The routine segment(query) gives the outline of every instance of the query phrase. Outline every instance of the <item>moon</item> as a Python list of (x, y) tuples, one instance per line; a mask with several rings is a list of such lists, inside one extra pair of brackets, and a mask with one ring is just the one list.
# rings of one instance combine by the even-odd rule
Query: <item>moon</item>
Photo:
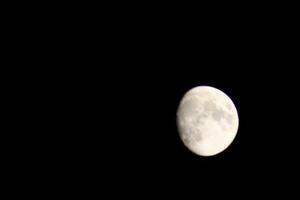
[(202, 156), (212, 156), (220, 153), (226, 149), (233, 141), (237, 134), (239, 123), (239, 119), (237, 110), (232, 100), (222, 91), (213, 87), (207, 86), (198, 86), (187, 91), (181, 100), (177, 112), (177, 126), (180, 137), (186, 147), (195, 154)]

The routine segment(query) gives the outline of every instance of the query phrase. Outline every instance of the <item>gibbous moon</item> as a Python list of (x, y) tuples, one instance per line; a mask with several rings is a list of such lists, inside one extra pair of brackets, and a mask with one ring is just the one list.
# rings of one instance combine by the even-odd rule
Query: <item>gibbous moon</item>
[(223, 92), (215, 88), (208, 86), (198, 86), (188, 91), (183, 97), (179, 105), (177, 112), (177, 125), (180, 137), (187, 148), (196, 154), (203, 156), (213, 156), (225, 150), (232, 142), (237, 134), (239, 122), (238, 114), (235, 106), (231, 99)]

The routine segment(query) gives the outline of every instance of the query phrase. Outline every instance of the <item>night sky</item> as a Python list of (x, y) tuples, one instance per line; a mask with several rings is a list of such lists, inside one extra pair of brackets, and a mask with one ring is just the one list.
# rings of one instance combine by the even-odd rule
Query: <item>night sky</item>
[[(179, 17), (173, 18), (168, 15), (157, 19), (150, 17), (140, 19), (134, 15), (126, 18), (108, 15), (102, 23), (76, 20), (72, 23), (63, 23), (59, 28), (60, 32), (46, 32), (52, 37), (39, 36), (38, 42), (29, 55), (18, 59), (24, 63), (29, 63), (31, 67), (14, 71), (14, 77), (18, 76), (19, 83), (14, 82), (18, 97), (13, 100), (20, 115), (15, 115), (23, 122), (17, 126), (22, 130), (15, 136), (22, 145), (22, 151), (16, 150), (19, 166), (25, 166), (21, 173), (32, 171), (40, 181), (49, 180), (50, 183), (70, 191), (75, 188), (83, 188), (113, 197), (120, 195), (144, 198), (140, 194), (157, 199), (164, 195), (191, 195), (198, 199), (202, 194), (219, 195), (223, 197), (238, 196), (234, 191), (239, 190), (245, 195), (256, 196), (262, 192), (266, 194), (283, 190), (286, 185), (288, 190), (292, 190), (294, 185), (290, 180), (297, 180), (298, 174), (299, 147), (298, 140), (298, 87), (299, 75), (296, 69), (299, 65), (295, 60), (298, 55), (294, 49), (296, 41), (292, 37), (293, 30), (289, 29), (287, 24), (282, 24), (288, 34), (278, 31), (277, 22), (263, 21), (255, 24), (250, 16), (239, 20), (234, 17), (229, 20), (211, 17), (201, 18), (203, 22), (184, 20)], [(235, 104), (239, 114), (239, 128), (235, 141), (223, 152), (213, 157), (201, 157), (190, 152), (181, 142), (176, 125), (176, 112), (180, 101), (185, 92), (194, 87), (202, 85), (212, 86), (221, 90), (229, 96)], [(40, 49), (47, 46), (47, 54)]]
[[(110, 79), (103, 81), (104, 85), (109, 85), (109, 89), (99, 90), (99, 98), (105, 98), (105, 104), (99, 105), (99, 112), (95, 115), (105, 119), (103, 125), (100, 121), (92, 142), (97, 150), (93, 155), (100, 158), (96, 163), (105, 169), (104, 174), (109, 173), (108, 179), (112, 186), (117, 185), (121, 188), (128, 184), (146, 191), (164, 190), (165, 187), (181, 191), (197, 190), (206, 192), (214, 188), (231, 191), (234, 187), (244, 190), (264, 191), (265, 184), (277, 188), (283, 183), (278, 178), (286, 179), (296, 168), (296, 146), (292, 145), (296, 132), (292, 130), (292, 120), (288, 113), (293, 105), (292, 93), (294, 89), (290, 85), (295, 84), (293, 79), (283, 83), (278, 78), (290, 74), (271, 67), (267, 72), (263, 71), (267, 59), (257, 58), (248, 51), (244, 52), (230, 48), (228, 43), (228, 50), (217, 53), (213, 51), (209, 56), (192, 48), (193, 52), (179, 49), (175, 52), (163, 53), (159, 59), (154, 55), (133, 55), (127, 62), (127, 67), (112, 70)], [(231, 97), (237, 108), (240, 120), (238, 134), (231, 146), (223, 152), (213, 157), (201, 157), (192, 153), (185, 148), (178, 135), (176, 124), (176, 113), (179, 102), (184, 93), (191, 88), (200, 85), (209, 85), (220, 89)], [(267, 65), (281, 65), (273, 62)]]
[[(100, 85), (105, 91), (99, 90), (99, 98), (105, 98), (106, 103), (99, 107), (99, 116), (106, 118), (108, 129), (102, 130), (102, 124), (97, 137), (100, 142), (100, 158), (104, 155), (104, 167), (113, 178), (108, 178), (113, 186), (122, 187), (128, 184), (153, 194), (157, 191), (169, 188), (183, 192), (192, 191), (206, 192), (220, 189), (227, 194), (235, 188), (246, 192), (255, 191), (251, 194), (256, 194), (262, 191), (268, 193), (265, 185), (275, 188), (280, 188), (283, 183), (287, 181), (287, 177), (295, 175), (297, 166), (296, 133), (292, 128), (294, 119), (289, 113), (295, 109), (296, 98), (295, 94), (296, 78), (288, 58), (289, 54), (276, 47), (271, 37), (266, 36), (262, 38), (258, 36), (254, 38), (249, 33), (224, 35), (220, 39), (219, 35), (206, 35), (178, 40), (174, 37), (168, 36), (150, 41), (146, 38), (141, 39), (137, 46), (119, 52), (120, 58), (111, 57), (112, 62), (108, 67), (108, 79), (102, 80)], [(180, 100), (184, 93), (191, 88), (200, 85), (208, 85), (220, 89), (230, 96), (235, 104), (239, 113), (240, 123), (237, 137), (229, 148), (220, 154), (206, 158), (200, 157), (188, 151), (180, 140), (176, 127), (176, 111)], [(102, 114), (102, 108), (108, 116)]]

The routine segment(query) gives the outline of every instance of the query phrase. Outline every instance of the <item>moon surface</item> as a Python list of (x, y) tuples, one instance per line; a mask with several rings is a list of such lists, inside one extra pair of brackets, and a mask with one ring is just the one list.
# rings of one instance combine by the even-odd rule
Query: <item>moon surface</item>
[(177, 112), (177, 125), (180, 137), (187, 148), (196, 154), (202, 156), (213, 156), (225, 150), (233, 141), (238, 131), (239, 121), (238, 113), (234, 104), (230, 98), (222, 91), (213, 87), (207, 86), (198, 86), (188, 91), (183, 97), (179, 105)]

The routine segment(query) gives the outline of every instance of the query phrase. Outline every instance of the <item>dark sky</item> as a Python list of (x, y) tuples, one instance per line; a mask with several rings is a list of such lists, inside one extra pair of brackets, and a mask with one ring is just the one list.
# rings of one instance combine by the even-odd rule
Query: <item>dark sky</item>
[[(28, 135), (20, 134), (18, 142), (28, 141), (27, 151), (19, 151), (19, 158), (23, 158), (22, 166), (27, 166), (35, 173), (41, 174), (41, 180), (48, 179), (58, 185), (99, 190), (112, 196), (122, 193), (126, 196), (142, 194), (157, 197), (161, 194), (203, 194), (229, 196), (234, 195), (231, 191), (238, 190), (254, 196), (262, 192), (267, 193), (280, 190), (286, 185), (293, 186), (290, 181), (298, 177), (298, 142), (297, 138), (298, 82), (297, 63), (294, 59), (296, 54), (293, 48), (295, 41), (291, 38), (292, 30), (283, 29), (289, 33), (285, 35), (277, 30), (277, 23), (254, 23), (250, 19), (231, 21), (210, 19), (210, 23), (198, 23), (177, 19), (170, 22), (167, 17), (164, 21), (149, 19), (138, 20), (120, 18), (116, 20), (112, 16), (97, 28), (91, 21), (84, 22), (84, 31), (75, 32), (79, 22), (60, 27), (61, 34), (51, 34), (49, 41), (42, 37), (29, 55), (20, 60), (34, 67), (13, 72), (22, 78), (17, 86), (19, 98), (14, 100), (24, 114), (16, 116), (23, 120), (22, 130), (30, 130)], [(200, 157), (188, 151), (180, 140), (176, 126), (176, 111), (180, 100), (186, 91), (194, 86), (207, 85), (218, 88), (230, 96), (237, 108), (239, 115), (239, 129), (236, 139), (227, 150), (213, 157)], [(48, 53), (39, 50), (47, 45)], [(75, 34), (81, 32), (80, 38)]]
[[(94, 90), (101, 102), (95, 114), (101, 120), (92, 137), (92, 156), (88, 159), (96, 159), (95, 164), (100, 168), (104, 168), (103, 174), (111, 174), (104, 180), (111, 181), (112, 186), (122, 187), (127, 184), (155, 194), (156, 190), (166, 190), (163, 188), (171, 188), (175, 190), (202, 190), (206, 192), (214, 186), (218, 189), (231, 190), (236, 187), (246, 191), (254, 189), (255, 193), (263, 189), (266, 184), (275, 188), (280, 187), (285, 179), (296, 171), (296, 146), (293, 145), (296, 132), (292, 130), (290, 111), (293, 107), (293, 100), (294, 82), (292, 73), (280, 67), (280, 62), (270, 61), (267, 54), (265, 58), (253, 58), (248, 51), (242, 53), (238, 50), (233, 50), (228, 45), (228, 51), (214, 52), (208, 57), (200, 52), (196, 55), (186, 51), (184, 47), (180, 47), (176, 53), (165, 53), (160, 57), (136, 54), (128, 59), (126, 66), (109, 70), (109, 78), (99, 84), (105, 90)], [(231, 146), (221, 154), (207, 158), (197, 156), (188, 151), (183, 145), (179, 138), (176, 128), (176, 112), (178, 104), (183, 94), (189, 89), (199, 85), (208, 85), (216, 87), (227, 93), (235, 103), (239, 112), (240, 122), (239, 130), (236, 138)], [(292, 78), (286, 82), (280, 81), (285, 75)], [(260, 51), (254, 47), (252, 51)], [(156, 47), (153, 51), (159, 51)]]
[[(262, 190), (267, 185), (274, 188), (281, 187), (288, 177), (295, 173), (297, 159), (295, 141), (296, 137), (291, 124), (293, 120), (289, 113), (294, 109), (296, 81), (294, 71), (290, 66), (289, 54), (284, 49), (273, 42), (275, 38), (258, 36), (254, 39), (250, 34), (234, 35), (228, 34), (222, 38), (213, 35), (209, 37), (203, 36), (197, 40), (189, 40), (185, 41), (170, 37), (157, 39), (147, 42), (138, 42), (137, 47), (126, 48), (120, 52), (121, 58), (117, 59), (113, 57), (111, 67), (107, 65), (109, 78), (102, 81), (104, 90), (99, 90), (99, 98), (105, 98), (105, 103), (99, 107), (99, 116), (106, 118), (104, 137), (96, 136), (100, 142), (100, 154), (105, 157), (104, 165), (115, 181), (120, 182), (119, 188), (127, 184), (129, 180), (133, 180), (132, 187), (139, 187), (154, 180), (153, 186), (145, 186), (145, 190), (155, 191), (166, 187), (184, 191), (195, 190), (201, 192), (213, 187), (230, 191), (236, 188), (247, 191), (252, 190), (256, 192)], [(181, 97), (188, 89), (200, 85), (209, 85), (220, 89), (229, 95), (236, 104), (240, 119), (240, 125), (237, 137), (231, 146), (225, 151), (217, 156), (206, 158), (197, 156), (189, 152), (180, 141), (176, 127), (176, 110)]]

